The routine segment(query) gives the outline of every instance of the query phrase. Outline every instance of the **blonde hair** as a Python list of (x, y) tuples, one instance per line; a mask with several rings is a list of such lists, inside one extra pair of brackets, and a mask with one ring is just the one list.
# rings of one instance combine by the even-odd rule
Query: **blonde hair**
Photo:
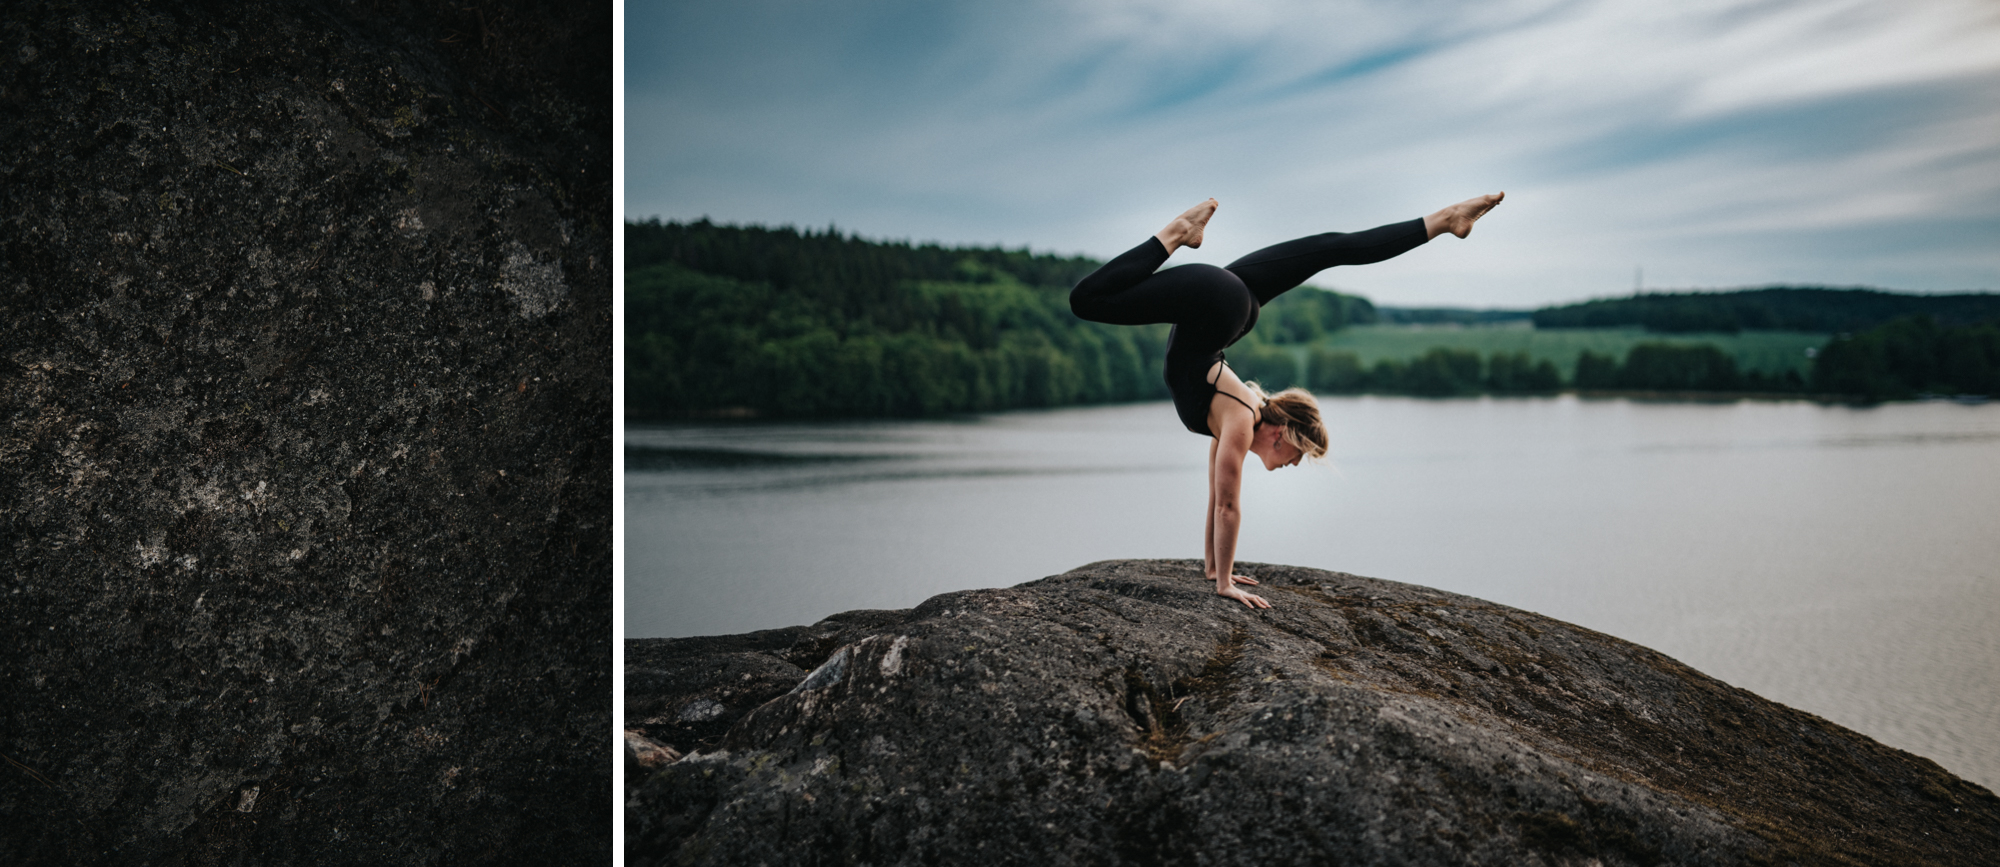
[(1268, 396), (1256, 382), (1244, 382), (1252, 394), (1263, 402), (1257, 423), (1282, 425), (1282, 440), (1296, 448), (1307, 458), (1317, 461), (1326, 455), (1329, 440), (1315, 399), (1306, 389), (1290, 388)]

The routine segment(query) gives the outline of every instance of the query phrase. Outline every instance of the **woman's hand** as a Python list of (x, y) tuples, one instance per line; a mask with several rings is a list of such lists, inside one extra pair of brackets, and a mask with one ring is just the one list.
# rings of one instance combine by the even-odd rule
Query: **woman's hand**
[(1218, 589), (1217, 593), (1222, 596), (1240, 601), (1248, 607), (1268, 609), (1272, 606), (1260, 596), (1238, 589), (1233, 584), (1225, 589)]
[(1250, 577), (1231, 573), (1230, 579), (1235, 584), (1259, 585), (1258, 581)]

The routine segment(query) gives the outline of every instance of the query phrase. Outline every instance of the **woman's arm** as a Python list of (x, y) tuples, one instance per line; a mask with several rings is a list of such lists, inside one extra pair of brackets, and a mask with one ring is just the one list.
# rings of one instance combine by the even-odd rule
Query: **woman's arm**
[[(1208, 500), (1206, 506), (1203, 545), (1205, 576), (1212, 578), (1215, 574), (1216, 551), (1214, 526), (1216, 503), (1214, 479), (1211, 472)], [(1231, 573), (1230, 578), (1235, 584), (1257, 585), (1259, 582), (1252, 578)], [(1208, 466), (1213, 467), (1216, 462), (1218, 441), (1212, 438)]]
[[(1212, 471), (1210, 477), (1209, 494), (1206, 505), (1203, 545), (1205, 576), (1212, 578), (1217, 574), (1215, 566), (1217, 555), (1215, 527), (1216, 491)], [(1237, 584), (1257, 585), (1259, 582), (1247, 576), (1231, 574), (1231, 580)], [(1208, 464), (1211, 468), (1215, 466), (1218, 445), (1218, 441), (1212, 438)]]
[[(1209, 469), (1210, 491), (1210, 507), (1206, 530), (1205, 565), (1219, 595), (1235, 599), (1252, 608), (1268, 608), (1270, 604), (1260, 597), (1236, 588), (1233, 576), (1234, 554), (1240, 526), (1239, 495), (1243, 464), (1254, 434), (1254, 419), (1246, 408), (1231, 413), (1219, 407), (1211, 412), (1211, 428), (1220, 427), (1212, 447)], [(1218, 395), (1218, 403), (1236, 403)]]
[(1216, 502), (1216, 492), (1214, 475), (1219, 439), (1211, 438), (1211, 446), (1208, 458), (1209, 478), (1208, 495), (1205, 513), (1203, 544), (1205, 575), (1212, 579), (1215, 574), (1216, 555), (1214, 525)]

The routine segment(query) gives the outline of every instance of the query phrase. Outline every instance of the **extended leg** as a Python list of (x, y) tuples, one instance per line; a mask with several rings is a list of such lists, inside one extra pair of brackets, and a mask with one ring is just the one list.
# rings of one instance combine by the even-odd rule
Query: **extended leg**
[(1475, 222), (1503, 200), (1504, 192), (1481, 196), (1444, 208), (1421, 219), (1392, 224), (1357, 233), (1330, 233), (1294, 240), (1256, 251), (1227, 266), (1228, 270), (1238, 275), (1256, 296), (1260, 305), (1295, 287), (1325, 268), (1378, 262), (1404, 253), (1440, 234), (1449, 233), (1461, 238), (1468, 236)]
[(1325, 233), (1282, 243), (1253, 252), (1226, 266), (1226, 270), (1236, 274), (1254, 293), (1260, 305), (1268, 303), (1278, 295), (1301, 284), (1320, 271), (1333, 266), (1367, 264), (1382, 261), (1404, 253), (1430, 240), (1424, 220), (1417, 219), (1353, 233)]

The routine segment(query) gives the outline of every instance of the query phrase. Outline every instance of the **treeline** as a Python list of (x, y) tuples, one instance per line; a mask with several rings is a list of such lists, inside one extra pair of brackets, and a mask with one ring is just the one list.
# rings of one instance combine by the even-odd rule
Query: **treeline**
[(1068, 311), (1064, 287), (1097, 268), (1095, 260), (995, 249), (875, 242), (828, 230), (717, 225), (704, 220), (690, 223), (648, 221), (626, 225), (626, 406), (631, 417), (656, 419), (744, 411), (766, 416), (913, 415), (1154, 398), (1165, 392), (1144, 362), (1163, 353), (1166, 328), (1116, 328), (1079, 322)]
[(1239, 374), (1269, 388), (1299, 386), (1321, 393), (1346, 394), (1371, 393), (1442, 397), (1481, 394), (1520, 395), (1553, 394), (1567, 387), (1583, 390), (1710, 392), (1804, 392), (1807, 382), (1795, 372), (1739, 371), (1734, 358), (1711, 344), (1642, 343), (1630, 349), (1624, 359), (1586, 350), (1579, 354), (1575, 375), (1566, 383), (1553, 361), (1533, 359), (1525, 353), (1497, 353), (1484, 357), (1471, 349), (1435, 348), (1407, 361), (1385, 359), (1364, 367), (1356, 353), (1313, 346), (1301, 356), (1274, 346), (1231, 353), (1231, 362)]
[(1821, 287), (1773, 287), (1727, 292), (1652, 293), (1538, 309), (1531, 315), (1536, 328), (1606, 328), (1639, 326), (1658, 333), (1720, 332), (1735, 333), (1744, 330), (1775, 330), (1824, 333), (1855, 332), (1877, 327), (1903, 316), (1927, 316), (1949, 325), (1966, 325), (2000, 316), (2000, 293), (1969, 293), (1945, 295), (1918, 295), (1866, 289), (1836, 289)]
[[(705, 221), (627, 223), (626, 316), (626, 404), (631, 417), (654, 419), (746, 411), (765, 416), (914, 415), (1166, 398), (1160, 372), (1168, 326), (1122, 327), (1083, 322), (1068, 311), (1068, 288), (1099, 266), (1095, 260), (989, 248), (958, 248), (869, 241), (829, 230), (724, 226)], [(1374, 309), (1366, 300), (1302, 287), (1264, 309), (1250, 346), (1311, 343), (1352, 322), (1373, 321)]]
[[(866, 316), (813, 293), (697, 272), (670, 261), (627, 271), (626, 406), (631, 417), (656, 419), (746, 410), (763, 416), (863, 416), (914, 415), (1157, 398), (1166, 392), (1148, 362), (1164, 354), (1166, 327), (1120, 328), (1081, 322), (1069, 314), (1065, 292), (999, 278), (987, 283), (908, 282), (896, 287), (894, 310)], [(836, 296), (851, 298), (860, 291), (841, 285)]]
[(820, 231), (781, 227), (718, 225), (704, 219), (687, 224), (654, 220), (626, 224), (626, 267), (629, 272), (669, 262), (690, 271), (752, 283), (766, 284), (782, 296), (803, 298), (831, 328), (895, 332), (908, 330), (926, 310), (924, 302), (901, 289), (907, 282), (922, 281), (986, 284), (1004, 282), (1046, 287), (1070, 287), (1100, 266), (1096, 260), (993, 248), (946, 248), (939, 245), (871, 241), (841, 232), (832, 226)]
[(1586, 350), (1579, 354), (1572, 385), (1579, 390), (1796, 393), (1806, 391), (1806, 380), (1795, 371), (1773, 374), (1757, 370), (1739, 371), (1734, 358), (1711, 344), (1683, 345), (1661, 343), (1642, 343), (1630, 349), (1622, 363), (1614, 357)]
[(1436, 348), (1408, 361), (1383, 360), (1365, 367), (1355, 353), (1315, 345), (1300, 353), (1276, 346), (1256, 346), (1230, 354), (1237, 373), (1270, 389), (1299, 386), (1321, 393), (1367, 393), (1454, 396), (1477, 394), (1549, 394), (1571, 387), (1580, 391), (1793, 394), (1878, 400), (1933, 395), (2000, 397), (2000, 320), (1965, 326), (1943, 325), (1928, 317), (1905, 317), (1857, 334), (1838, 336), (1819, 351), (1807, 376), (1791, 371), (1740, 370), (1734, 358), (1713, 344), (1639, 343), (1622, 358), (1587, 350), (1580, 351), (1572, 378), (1565, 383), (1553, 362), (1532, 360), (1524, 353), (1497, 353), (1484, 358), (1472, 350)]
[(1865, 332), (1838, 336), (1819, 351), (1812, 372), (1813, 391), (1851, 395), (1872, 399), (1908, 398), (1922, 394), (2000, 396), (2000, 319), (1967, 326), (1944, 325), (1928, 317), (1906, 317)]
[[(1160, 374), (1168, 326), (1122, 327), (1083, 322), (1068, 311), (1068, 288), (1100, 265), (1094, 260), (1001, 249), (874, 242), (838, 232), (720, 225), (705, 221), (627, 223), (626, 405), (631, 418), (654, 419), (748, 412), (764, 416), (888, 416), (980, 411), (1167, 398)], [(1644, 326), (1659, 331), (1726, 331), (1765, 328), (1843, 333), (1820, 351), (1809, 375), (1739, 370), (1735, 359), (1714, 345), (1638, 344), (1623, 359), (1585, 351), (1567, 382), (1553, 363), (1526, 355), (1437, 348), (1417, 357), (1363, 365), (1357, 355), (1319, 344), (1347, 325), (1421, 318), (1414, 311), (1379, 310), (1365, 299), (1302, 286), (1263, 308), (1257, 328), (1228, 354), (1239, 374), (1273, 389), (1298, 385), (1329, 394), (1546, 394), (1563, 390), (1808, 393), (1882, 399), (1928, 394), (2000, 394), (2000, 319), (1967, 323), (1966, 316), (2000, 317), (2000, 295), (1916, 296), (1872, 291), (1778, 288), (1736, 293), (1649, 295), (1535, 311), (1536, 327)], [(1930, 308), (1923, 314), (1857, 326), (1911, 305)], [(1447, 311), (1429, 319), (1456, 321), (1505, 312)]]
[(1480, 394), (1548, 394), (1560, 391), (1565, 384), (1553, 362), (1532, 360), (1526, 353), (1495, 353), (1487, 358), (1472, 350), (1435, 348), (1411, 360), (1382, 360), (1365, 367), (1356, 353), (1319, 346), (1308, 346), (1302, 354), (1273, 344), (1244, 347), (1228, 352), (1231, 365), (1243, 379), (1255, 381), (1269, 390), (1296, 386), (1320, 393), (1343, 394), (1376, 393), (1441, 397)]
[(1378, 322), (1390, 324), (1431, 325), (1459, 325), (1482, 326), (1531, 320), (1533, 312), (1525, 310), (1455, 308), (1442, 307), (1418, 308), (1377, 307)]

